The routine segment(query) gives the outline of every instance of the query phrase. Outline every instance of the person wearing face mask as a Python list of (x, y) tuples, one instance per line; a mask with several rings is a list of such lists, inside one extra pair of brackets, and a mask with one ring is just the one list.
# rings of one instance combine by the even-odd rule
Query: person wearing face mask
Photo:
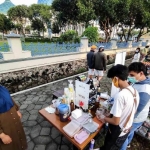
[(129, 72), (128, 81), (133, 84), (133, 87), (139, 92), (140, 100), (139, 105), (136, 112), (132, 126), (132, 127), (128, 136), (121, 149), (121, 150), (125, 150), (130, 147), (130, 144), (133, 138), (134, 134), (134, 133), (143, 123), (147, 118), (149, 110), (150, 104), (150, 78), (146, 77), (146, 68), (144, 64), (140, 62), (135, 62), (131, 64), (128, 67)]
[(128, 75), (128, 71), (127, 67), (119, 64), (115, 66), (114, 66), (110, 69), (108, 71), (107, 77), (112, 79), (113, 84), (118, 88), (120, 88), (120, 92), (114, 97), (114, 103), (111, 109), (110, 114), (111, 114), (110, 117), (106, 117), (103, 115), (101, 115), (99, 116), (101, 121), (103, 122), (107, 122), (109, 125), (107, 134), (105, 138), (104, 145), (99, 149), (102, 150), (119, 150), (126, 139), (128, 135), (131, 128), (136, 110), (139, 103), (139, 95), (137, 91), (131, 86), (128, 84), (127, 79)]
[(133, 58), (132, 62), (139, 62), (141, 54), (140, 56), (140, 50), (139, 46), (136, 50), (134, 55)]

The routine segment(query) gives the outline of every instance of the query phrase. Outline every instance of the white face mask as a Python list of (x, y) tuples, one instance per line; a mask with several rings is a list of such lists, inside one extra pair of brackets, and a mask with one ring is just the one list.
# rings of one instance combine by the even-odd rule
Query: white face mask
[(139, 52), (137, 49), (135, 52)]

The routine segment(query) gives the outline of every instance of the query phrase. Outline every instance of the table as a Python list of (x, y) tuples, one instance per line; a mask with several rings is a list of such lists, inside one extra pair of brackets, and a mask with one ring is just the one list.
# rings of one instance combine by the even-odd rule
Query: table
[(61, 122), (59, 118), (60, 117), (55, 114), (50, 114), (44, 109), (43, 109), (38, 112), (50, 123), (57, 129), (58, 129), (60, 133), (64, 136), (76, 147), (80, 150), (82, 150), (90, 143), (91, 139), (92, 139), (98, 134), (101, 129), (103, 125), (103, 123), (99, 121), (96, 117), (93, 118), (93, 122), (94, 121), (99, 124), (99, 126), (98, 130), (94, 133), (91, 134), (82, 144), (78, 144), (74, 139), (75, 138), (71, 138), (63, 131), (63, 127), (67, 124), (69, 123), (69, 121), (67, 122)]

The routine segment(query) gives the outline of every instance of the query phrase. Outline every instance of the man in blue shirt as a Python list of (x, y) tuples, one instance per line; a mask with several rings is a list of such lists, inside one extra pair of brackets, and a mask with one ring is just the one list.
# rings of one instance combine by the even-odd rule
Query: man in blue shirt
[(133, 138), (134, 134), (134, 133), (143, 123), (147, 118), (149, 110), (150, 104), (150, 78), (146, 77), (146, 68), (144, 64), (140, 62), (135, 62), (131, 64), (130, 64), (128, 68), (129, 72), (128, 81), (133, 84), (133, 87), (139, 92), (140, 100), (139, 105), (136, 112), (132, 126), (132, 127), (128, 136), (121, 149), (121, 150), (125, 150), (130, 147), (130, 144)]

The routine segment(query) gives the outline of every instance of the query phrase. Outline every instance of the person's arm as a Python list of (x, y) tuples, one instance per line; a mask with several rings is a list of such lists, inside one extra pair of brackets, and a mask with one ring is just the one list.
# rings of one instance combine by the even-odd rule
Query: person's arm
[(104, 121), (114, 125), (119, 125), (120, 119), (120, 117), (116, 117), (114, 116), (111, 118), (106, 117), (105, 116)]
[(103, 63), (104, 71), (106, 71), (107, 58), (106, 54), (104, 54)]

